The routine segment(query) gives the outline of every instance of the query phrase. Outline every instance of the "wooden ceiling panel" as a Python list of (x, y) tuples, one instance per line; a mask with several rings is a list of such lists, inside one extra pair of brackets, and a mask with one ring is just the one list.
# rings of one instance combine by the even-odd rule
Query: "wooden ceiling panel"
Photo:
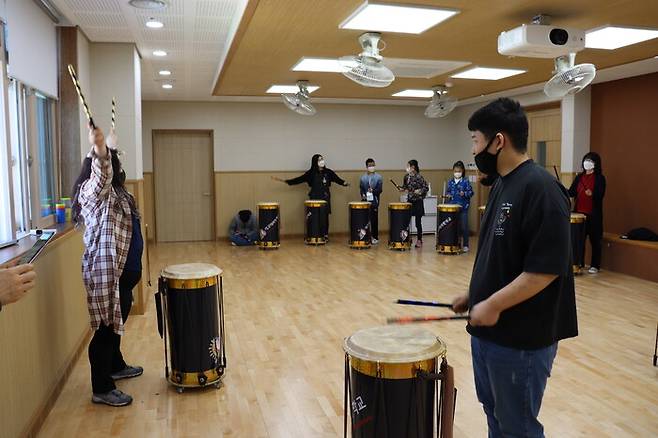
[[(383, 33), (386, 48), (382, 53), (383, 57), (465, 61), (477, 66), (526, 69), (527, 73), (496, 81), (453, 79), (448, 77), (455, 72), (428, 79), (397, 78), (391, 86), (382, 89), (362, 87), (337, 73), (294, 72), (289, 69), (302, 57), (335, 57), (358, 54), (361, 50), (357, 38), (364, 31), (339, 29), (338, 25), (362, 4), (362, 0), (251, 0), (252, 14), (245, 16), (214, 90), (215, 96), (263, 96), (271, 84), (293, 84), (301, 78), (321, 87), (312, 97), (376, 99), (390, 99), (392, 94), (407, 88), (425, 88), (448, 81), (453, 82), (452, 95), (462, 99), (546, 81), (552, 75), (553, 61), (548, 59), (508, 58), (497, 53), (497, 38), (500, 33), (529, 21), (533, 15), (544, 13), (553, 16), (552, 24), (586, 30), (608, 24), (658, 28), (658, 0), (554, 0), (550, 1), (536, 0), (471, 0), (465, 1), (395, 0), (396, 4), (427, 5), (457, 9), (460, 13), (420, 35)], [(610, 51), (587, 49), (577, 55), (576, 63), (591, 62), (601, 69), (652, 57), (658, 54), (658, 39)]]

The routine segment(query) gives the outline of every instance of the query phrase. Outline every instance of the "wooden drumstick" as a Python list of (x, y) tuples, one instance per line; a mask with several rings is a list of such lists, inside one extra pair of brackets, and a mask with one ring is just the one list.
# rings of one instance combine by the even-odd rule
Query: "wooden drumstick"
[(406, 317), (397, 317), (387, 318), (387, 324), (406, 324), (420, 322), (445, 321), (443, 320), (468, 320), (470, 316), (466, 315), (461, 315), (459, 316), (428, 316), (414, 317), (410, 316)]
[(79, 97), (83, 106), (83, 109), (91, 127), (96, 130), (96, 126), (94, 122), (90, 111), (81, 89), (74, 67), (70, 63), (68, 66), (68, 70), (73, 82)]
[(399, 299), (394, 303), (404, 305), (413, 305), (424, 306), (439, 307), (452, 308), (452, 304), (448, 303), (433, 302), (427, 301), (422, 301), (402, 299)]
[(114, 129), (115, 127), (116, 103), (116, 99), (114, 96), (112, 99), (111, 119), (111, 128)]

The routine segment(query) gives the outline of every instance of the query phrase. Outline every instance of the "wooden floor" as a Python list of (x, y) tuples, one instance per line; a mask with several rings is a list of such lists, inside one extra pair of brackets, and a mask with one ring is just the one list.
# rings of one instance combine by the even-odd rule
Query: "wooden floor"
[[(164, 265), (189, 262), (210, 262), (224, 269), (228, 363), (228, 370), (222, 389), (195, 390), (179, 394), (163, 380), (163, 346), (157, 331), (152, 301), (145, 316), (130, 316), (123, 342), (123, 353), (129, 363), (145, 366), (144, 376), (119, 383), (119, 388), (135, 397), (132, 407), (112, 408), (90, 404), (89, 363), (84, 353), (39, 434), (44, 437), (334, 437), (342, 435), (343, 390), (343, 338), (362, 328), (383, 324), (387, 316), (434, 313), (395, 306), (392, 301), (401, 297), (448, 300), (467, 289), (474, 255), (440, 256), (433, 251), (433, 239), (427, 239), (424, 250), (402, 253), (388, 251), (384, 246), (358, 252), (335, 240), (327, 247), (307, 247), (297, 241), (285, 241), (279, 251), (264, 252), (253, 248), (233, 248), (224, 243), (160, 244), (151, 248), (152, 272), (157, 273)], [(580, 336), (561, 343), (540, 414), (548, 437), (654, 437), (658, 435), (658, 369), (651, 365), (658, 312), (658, 284), (608, 272), (577, 278)], [(447, 343), (449, 361), (455, 368), (458, 393), (455, 424), (455, 437), (486, 437), (486, 420), (474, 392), (469, 343), (463, 321), (449, 321), (425, 325)]]

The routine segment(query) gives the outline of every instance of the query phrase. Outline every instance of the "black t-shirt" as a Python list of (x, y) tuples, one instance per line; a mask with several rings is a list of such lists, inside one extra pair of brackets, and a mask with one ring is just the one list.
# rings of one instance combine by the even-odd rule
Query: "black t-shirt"
[(520, 349), (537, 349), (549, 346), (560, 340), (578, 335), (570, 233), (570, 205), (566, 189), (543, 168), (528, 159), (507, 175), (498, 179), (492, 189), (482, 221), (478, 247), (469, 292), (469, 308), (486, 299), (511, 282), (523, 272), (559, 275), (549, 286), (531, 298), (502, 312), (499, 320), (493, 327), (478, 327), (468, 326), (467, 331), (472, 335), (508, 347)]

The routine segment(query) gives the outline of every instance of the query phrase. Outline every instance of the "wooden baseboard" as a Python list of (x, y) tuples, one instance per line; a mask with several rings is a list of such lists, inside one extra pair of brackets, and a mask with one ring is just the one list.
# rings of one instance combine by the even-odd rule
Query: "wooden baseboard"
[(89, 343), (92, 333), (91, 327), (88, 327), (79, 341), (77, 347), (69, 359), (64, 366), (64, 369), (49, 395), (38, 410), (34, 413), (24, 432), (20, 436), (24, 438), (36, 438), (39, 432), (55, 403), (62, 391), (77, 361)]

